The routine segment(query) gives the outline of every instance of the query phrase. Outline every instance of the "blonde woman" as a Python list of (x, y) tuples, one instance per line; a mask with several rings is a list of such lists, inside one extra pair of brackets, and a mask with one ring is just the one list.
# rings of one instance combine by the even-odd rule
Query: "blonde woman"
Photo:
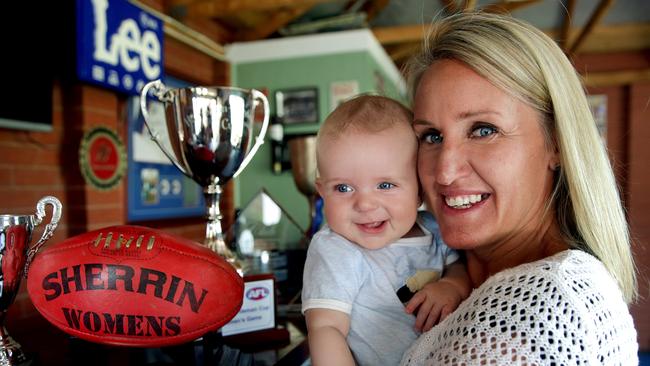
[(554, 42), (534, 27), (507, 16), (465, 12), (436, 22), (421, 53), (408, 66), (414, 101), (414, 129), (419, 139), (418, 168), (425, 200), (438, 220), (444, 241), (452, 248), (465, 250), (468, 270), (474, 291), (452, 314), (420, 338), (403, 356), (402, 364), (457, 365), (491, 364), (552, 365), (629, 365), (638, 364), (636, 332), (627, 305), (636, 297), (636, 283), (627, 225), (612, 169), (592, 118), (581, 82), (569, 61)]

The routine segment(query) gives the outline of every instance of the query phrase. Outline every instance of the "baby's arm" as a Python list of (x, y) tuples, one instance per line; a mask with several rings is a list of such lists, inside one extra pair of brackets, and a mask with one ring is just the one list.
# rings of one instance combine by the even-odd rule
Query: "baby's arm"
[(316, 308), (306, 310), (305, 314), (308, 332), (308, 338), (311, 360), (315, 366), (328, 365), (354, 365), (355, 363), (350, 350), (347, 344), (346, 338), (348, 334), (350, 325), (350, 319), (348, 314), (335, 310)]
[(405, 309), (407, 313), (413, 313), (417, 308), (417, 313), (415, 327), (418, 331), (427, 331), (457, 308), (460, 303), (469, 296), (470, 288), (469, 278), (464, 265), (460, 261), (456, 261), (445, 268), (444, 276), (440, 279), (436, 281), (428, 283), (416, 293), (412, 297), (407, 304)]

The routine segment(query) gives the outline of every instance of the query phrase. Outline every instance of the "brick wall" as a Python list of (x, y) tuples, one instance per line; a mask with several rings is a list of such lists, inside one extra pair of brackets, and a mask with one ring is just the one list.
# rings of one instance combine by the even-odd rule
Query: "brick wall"
[(648, 193), (650, 186), (650, 85), (649, 82), (630, 85), (628, 102), (629, 110), (629, 139), (628, 152), (629, 158), (628, 211), (634, 242), (635, 257), (639, 272), (639, 292), (641, 299), (632, 309), (639, 337), (640, 349), (650, 351), (650, 252), (648, 248), (650, 241), (650, 197)]
[[(650, 82), (633, 82), (628, 84), (589, 88), (590, 93), (607, 95), (608, 120), (607, 143), (626, 206), (633, 242), (632, 247), (638, 271), (638, 286), (640, 298), (631, 308), (638, 334), (639, 348), (644, 351), (650, 351), (650, 270), (650, 259), (647, 247), (650, 242), (650, 197), (646, 194), (650, 186), (650, 172), (648, 161), (650, 161)], [(650, 59), (647, 52), (625, 52), (606, 54), (583, 55), (574, 61), (582, 73), (604, 72), (626, 70), (641, 70), (650, 68)]]
[[(104, 126), (116, 131), (126, 146), (127, 141), (126, 108), (126, 96), (102, 88), (80, 83), (66, 70), (52, 88), (53, 132), (32, 132), (0, 128), (0, 178), (0, 213), (13, 214), (34, 214), (36, 202), (45, 195), (53, 195), (60, 199), (64, 207), (62, 219), (54, 236), (48, 243), (54, 243), (76, 234), (102, 227), (126, 223), (126, 177), (113, 189), (102, 191), (86, 184), (80, 172), (78, 150), (83, 133), (96, 126)], [(206, 85), (229, 85), (227, 64), (215, 60), (173, 39), (166, 38), (164, 44), (165, 73), (192, 83)], [(202, 218), (163, 220), (137, 223), (171, 232), (201, 242), (205, 234), (205, 224)], [(222, 200), (222, 211), (224, 215), (224, 226), (229, 226), (234, 216), (232, 183), (226, 185)], [(197, 22), (193, 26), (207, 35), (220, 35), (209, 23)], [(143, 2), (157, 10), (162, 10), (162, 0), (151, 0)], [(61, 42), (74, 43), (73, 37), (62, 37)], [(74, 12), (65, 15), (72, 21)], [(70, 63), (69, 59), (57, 63)], [(73, 65), (63, 65), (68, 69)]]

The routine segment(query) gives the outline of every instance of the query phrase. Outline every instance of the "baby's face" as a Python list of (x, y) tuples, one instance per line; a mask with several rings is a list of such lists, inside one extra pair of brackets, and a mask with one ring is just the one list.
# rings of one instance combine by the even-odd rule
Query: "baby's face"
[(410, 230), (415, 221), (419, 204), (416, 164), (417, 142), (409, 125), (390, 128), (379, 133), (348, 132), (342, 136), (321, 142), (319, 149), (319, 178), (316, 185), (324, 201), (324, 210), (328, 225), (332, 230), (363, 247), (370, 249), (378, 249), (384, 247), (400, 238)]

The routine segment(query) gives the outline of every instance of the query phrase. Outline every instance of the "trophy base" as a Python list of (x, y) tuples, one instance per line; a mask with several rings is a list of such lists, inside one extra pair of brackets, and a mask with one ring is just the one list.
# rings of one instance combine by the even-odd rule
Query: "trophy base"
[(0, 336), (0, 366), (14, 366), (18, 365), (23, 366), (29, 366), (33, 364), (33, 359), (26, 356), (21, 347), (11, 336), (7, 335), (5, 330), (4, 336)]

